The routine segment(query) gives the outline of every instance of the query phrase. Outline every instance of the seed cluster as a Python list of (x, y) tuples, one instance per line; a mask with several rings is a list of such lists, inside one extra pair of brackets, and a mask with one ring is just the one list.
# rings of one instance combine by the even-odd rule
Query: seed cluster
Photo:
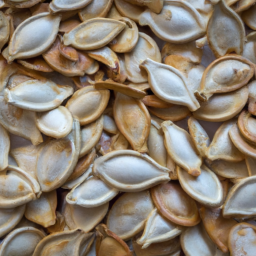
[(0, 226), (0, 256), (215, 256), (256, 256), (256, 251), (256, 115), (256, 0), (0, 0)]

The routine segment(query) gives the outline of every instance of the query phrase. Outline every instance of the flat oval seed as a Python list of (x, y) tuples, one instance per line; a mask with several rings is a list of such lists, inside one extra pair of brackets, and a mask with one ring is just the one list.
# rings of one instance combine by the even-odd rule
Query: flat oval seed
[(15, 208), (5, 209), (1, 209), (0, 212), (0, 237), (4, 237), (3, 236), (8, 233), (19, 223), (23, 216), (26, 208), (25, 204)]
[(149, 155), (151, 157), (159, 164), (165, 167), (167, 166), (167, 159), (168, 155), (166, 149), (164, 145), (164, 138), (162, 130), (160, 128), (155, 127), (153, 122), (151, 120), (151, 126), (149, 135), (148, 139), (148, 143)]
[(143, 33), (139, 32), (139, 38), (137, 43), (135, 47), (131, 52), (127, 53), (124, 54), (125, 58), (125, 66), (128, 80), (134, 83), (140, 83), (147, 82), (147, 73), (139, 67), (140, 63), (149, 58), (157, 62), (161, 62), (161, 55), (158, 47), (155, 41), (149, 36)]
[(118, 11), (122, 16), (127, 17), (133, 20), (138, 23), (140, 15), (142, 14), (145, 9), (145, 7), (137, 6), (130, 3), (124, 0), (114, 0), (115, 5)]
[(48, 192), (53, 190), (59, 187), (65, 183), (68, 178), (72, 173), (77, 163), (79, 155), (81, 139), (80, 136), (80, 127), (79, 123), (75, 118), (71, 132), (66, 138), (50, 140), (43, 145), (40, 151), (38, 156), (37, 167), (37, 175), (41, 188), (43, 192)]
[(229, 133), (229, 135), (233, 143), (238, 150), (245, 155), (254, 158), (256, 158), (256, 148), (255, 144), (251, 144), (246, 141), (239, 130), (237, 124), (235, 124), (230, 128)]
[(149, 95), (145, 96), (142, 100), (142, 101), (146, 106), (150, 107), (163, 109), (168, 108), (173, 106), (173, 104), (169, 103), (166, 102), (160, 99), (154, 95)]
[(8, 166), (7, 170), (0, 172), (0, 188), (1, 186), (0, 195), (0, 208), (11, 208), (19, 206), (24, 204), (32, 200), (36, 199), (37, 194), (40, 193), (40, 187), (37, 181), (28, 174), (21, 169), (17, 167), (13, 166)]
[(212, 141), (208, 149), (207, 156), (211, 161), (219, 159), (236, 162), (242, 161), (244, 159), (244, 155), (237, 149), (230, 138), (229, 133), (231, 127), (235, 124), (237, 120), (233, 119), (225, 122), (220, 126), (216, 132)]
[(223, 206), (223, 216), (226, 217), (245, 217), (254, 216), (256, 212), (256, 206), (254, 198), (256, 187), (255, 182), (256, 184), (256, 176), (252, 176), (243, 179), (232, 187)]
[(234, 256), (246, 255), (251, 256), (253, 255), (256, 248), (255, 244), (256, 240), (255, 233), (256, 229), (255, 226), (247, 223), (241, 222), (243, 223), (239, 223), (232, 228), (229, 235), (229, 247), (231, 255)]
[(220, 94), (216, 94), (213, 96), (206, 102), (201, 103), (201, 107), (193, 113), (194, 117), (197, 119), (212, 122), (220, 122), (228, 120), (232, 118), (238, 114), (243, 108), (247, 102), (248, 98), (248, 90), (247, 86), (242, 87), (242, 88), (232, 92)]
[(149, 247), (142, 249), (142, 246), (135, 242), (135, 240), (132, 241), (133, 248), (137, 256), (179, 256), (180, 252), (180, 244), (179, 237), (175, 237), (175, 238), (164, 242), (156, 243), (151, 244)]
[(96, 225), (100, 223), (107, 213), (110, 204), (106, 203), (97, 207), (89, 208), (82, 207), (78, 205), (74, 205), (66, 204), (65, 207), (63, 214), (65, 218), (66, 223), (70, 229), (78, 229), (76, 228), (83, 230), (84, 232), (88, 232), (93, 229)]
[(202, 219), (203, 224), (206, 230), (206, 231), (214, 243), (220, 248), (222, 252), (226, 253), (229, 251), (228, 246), (228, 238), (230, 231), (233, 226), (237, 224), (236, 220), (231, 219), (227, 219), (222, 216), (222, 209), (220, 208), (209, 208), (201, 207), (200, 210), (200, 215)]
[(25, 216), (27, 219), (44, 227), (48, 227), (54, 225), (56, 220), (56, 215), (55, 213), (57, 205), (57, 195), (56, 191), (52, 191), (48, 193), (42, 193), (40, 197), (41, 198), (39, 198), (28, 203), (26, 207)]
[(92, 2), (92, 0), (56, 0), (52, 0), (49, 6), (50, 11), (54, 13), (62, 11), (66, 11), (75, 10), (83, 8)]
[(256, 119), (252, 117), (250, 113), (244, 110), (239, 116), (237, 124), (239, 129), (243, 136), (247, 141), (251, 143), (256, 144), (256, 132), (255, 134)]
[[(64, 34), (63, 38), (64, 42), (64, 45), (71, 45), (77, 49), (86, 50), (92, 50), (100, 48), (106, 45), (114, 39), (125, 27), (125, 23), (118, 21), (110, 19), (100, 18), (95, 18), (84, 22), (79, 25), (69, 32)], [(95, 27), (97, 27), (97, 33), (95, 33)]]
[(129, 142), (134, 150), (141, 152), (147, 152), (144, 145), (146, 142), (149, 134), (150, 128), (150, 116), (147, 109), (144, 104), (140, 101), (120, 93), (118, 93), (115, 100), (113, 112), (115, 121), (117, 126), (120, 131), (125, 137)]
[[(165, 145), (168, 153), (177, 165), (181, 166), (184, 169), (190, 174), (194, 176), (199, 176), (201, 171), (200, 167), (202, 163), (202, 159), (197, 152), (192, 140), (191, 136), (183, 129), (177, 126), (170, 121), (166, 121), (161, 124), (164, 133), (165, 141)], [(181, 149), (180, 145), (183, 145)]]
[(253, 176), (256, 175), (255, 171), (256, 172), (255, 168), (256, 160), (256, 159), (251, 157), (246, 156), (245, 159), (246, 165), (248, 169), (248, 172), (249, 176)]
[(217, 248), (215, 244), (214, 244), (206, 232), (202, 224), (200, 224), (196, 226), (188, 229), (184, 231), (181, 235), (181, 240), (180, 238), (182, 248), (186, 256), (196, 256), (200, 255), (209, 256), (215, 256), (216, 254), (215, 255)]
[[(106, 225), (102, 224), (100, 224), (96, 229), (96, 251), (98, 256), (113, 255), (120, 255), (131, 256), (133, 255), (128, 246), (123, 240), (114, 233), (108, 229)], [(95, 254), (94, 254), (90, 256), (95, 256)]]
[(18, 228), (13, 231), (10, 233), (8, 235), (4, 240), (1, 245), (0, 251), (0, 255), (2, 256), (17, 255), (28, 256), (32, 255), (35, 249), (38, 244), (45, 236), (45, 234), (41, 231), (35, 228), (31, 227), (25, 227), (21, 228)]
[(91, 3), (84, 8), (79, 11), (79, 13), (78, 13), (81, 20), (84, 21), (94, 18), (101, 17), (106, 17), (112, 5), (113, 1), (114, 0), (93, 0)]
[(87, 234), (80, 230), (75, 229), (70, 231), (57, 232), (47, 236), (43, 239), (40, 242), (37, 246), (34, 252), (33, 256), (38, 256), (61, 255), (68, 255), (79, 256), (81, 252), (80, 249), (86, 249), (85, 253), (87, 253), (87, 248), (85, 247), (90, 247), (90, 245), (93, 241), (92, 240), (92, 233), (87, 233)]
[(71, 114), (68, 110), (68, 109), (62, 106), (59, 106), (58, 108), (45, 112), (37, 113), (37, 126), (41, 132), (48, 136), (56, 138), (62, 138), (66, 136), (70, 133), (72, 129), (73, 119)]
[(103, 129), (103, 115), (95, 121), (81, 128), (81, 147), (79, 156), (80, 158), (87, 154), (97, 143), (100, 139)]
[(159, 185), (151, 189), (151, 194), (153, 201), (157, 208), (160, 214), (172, 222), (184, 226), (192, 226), (197, 225), (200, 221), (200, 217), (198, 211), (197, 206), (194, 200), (189, 197), (183, 190), (177, 182), (172, 182), (167, 183)]
[(148, 215), (153, 209), (153, 203), (150, 197), (150, 193), (147, 191), (141, 191), (143, 192), (131, 193), (126, 193), (119, 197), (110, 210), (107, 219), (107, 227), (122, 239), (128, 239), (140, 232), (143, 228)]
[(5, 89), (4, 94), (5, 92), (5, 98), (7, 102), (15, 106), (25, 109), (40, 112), (49, 110), (53, 109), (57, 107), (68, 97), (73, 93), (73, 88), (69, 86), (62, 86), (58, 85), (51, 81), (44, 82), (37, 80), (30, 80), (25, 82), (24, 82), (11, 89)]
[(148, 108), (149, 112), (158, 117), (164, 120), (177, 121), (181, 120), (187, 117), (190, 113), (189, 109), (185, 106), (177, 105), (173, 105), (170, 107), (162, 109), (151, 107)]
[(160, 183), (164, 182), (169, 181), (169, 169), (162, 166), (157, 163), (151, 158), (145, 154), (141, 154), (135, 151), (129, 150), (117, 150), (109, 153), (104, 156), (97, 158), (94, 163), (93, 170), (94, 175), (98, 176), (105, 182), (111, 186), (121, 191), (130, 192), (134, 192), (141, 191), (154, 186)]
[(14, 59), (27, 58), (38, 56), (49, 48), (54, 41), (57, 35), (60, 21), (61, 17), (57, 15), (51, 15), (48, 13), (41, 13), (31, 17), (27, 19), (19, 25), (13, 34), (10, 41), (9, 46), (9, 54), (8, 61), (13, 61)]
[(118, 134), (118, 130), (114, 120), (113, 118), (107, 115), (103, 115), (103, 127), (104, 131), (105, 131), (112, 134)]
[(36, 113), (31, 111), (21, 109), (14, 106), (10, 104), (7, 104), (3, 97), (0, 97), (0, 122), (3, 127), (9, 132), (27, 139), (32, 141), (31, 142), (35, 145), (37, 145), (44, 141), (40, 132), (36, 126)]
[(109, 45), (111, 49), (115, 52), (120, 53), (130, 52), (136, 45), (139, 39), (138, 28), (135, 22), (127, 18), (120, 18), (119, 21), (122, 21), (126, 23), (126, 27), (125, 28)]
[(219, 58), (210, 64), (206, 69), (203, 74), (200, 86), (200, 93), (199, 91), (200, 96), (203, 100), (207, 100), (215, 93), (224, 93), (233, 91), (238, 89), (247, 84), (254, 74), (254, 68), (253, 64), (246, 59), (236, 55), (230, 55)]
[(220, 0), (214, 7), (214, 11), (209, 21), (207, 29), (207, 37), (209, 45), (216, 57), (220, 57), (226, 54), (230, 53), (234, 51), (238, 54), (241, 54), (243, 50), (243, 45), (245, 38), (245, 31), (243, 23), (239, 16), (230, 8), (226, 4), (224, 0)]
[(33, 144), (29, 143), (28, 144), (20, 146), (19, 146), (16, 148), (11, 148), (10, 154), (11, 154), (19, 167), (33, 177), (33, 178), (37, 179), (36, 171), (37, 159), (39, 152), (41, 148), (42, 144), (35, 146)]
[(190, 175), (185, 171), (178, 167), (177, 170), (179, 181), (181, 186), (185, 192), (195, 200), (199, 202), (204, 205), (211, 207), (217, 207), (221, 205), (223, 201), (223, 190), (220, 182), (217, 176), (209, 169), (204, 165), (202, 165), (201, 170), (201, 174), (196, 178)]
[(104, 204), (108, 202), (118, 194), (118, 190), (111, 187), (104, 183), (103, 181), (96, 177), (92, 176), (88, 178), (83, 182), (74, 188), (68, 193), (66, 197), (66, 201), (70, 204), (73, 204), (88, 208), (96, 207)]
[(143, 249), (147, 248), (149, 246), (153, 243), (157, 243), (162, 242), (173, 239), (175, 237), (180, 235), (184, 229), (184, 227), (175, 224), (167, 220), (160, 215), (157, 211), (157, 209), (154, 209), (149, 215), (146, 222), (143, 234), (142, 235), (137, 241), (137, 243), (143, 245), (142, 248)]
[(146, 0), (127, 0), (125, 1), (135, 5), (141, 6), (145, 6), (151, 10), (152, 11), (156, 13), (160, 13), (163, 7), (164, 1), (162, 0), (156, 0), (152, 2), (150, 2)]
[(211, 170), (215, 172), (216, 174), (226, 178), (232, 179), (235, 178), (243, 178), (248, 177), (248, 170), (246, 164), (244, 160), (237, 162), (232, 162), (224, 160), (215, 160), (215, 161), (208, 163), (207, 164)]
[[(182, 2), (175, 0), (169, 0), (164, 2), (163, 8), (160, 14), (156, 14), (148, 9), (139, 16), (139, 24), (143, 26), (147, 25), (151, 28), (155, 35), (165, 41), (175, 43), (185, 43), (199, 38), (205, 34), (206, 29), (203, 18), (199, 13), (193, 6), (186, 2)], [(182, 19), (179, 18), (182, 17)]]
[(200, 153), (201, 157), (206, 157), (206, 153), (210, 144), (210, 139), (208, 135), (204, 129), (201, 125), (195, 118), (191, 117), (188, 120), (188, 126), (191, 137), (198, 152)]
[(154, 94), (161, 99), (166, 102), (180, 105), (184, 105), (188, 107), (192, 111), (197, 110), (200, 106), (199, 102), (198, 102), (193, 94), (188, 90), (188, 86), (184, 76), (176, 69), (171, 67), (171, 66), (159, 63), (148, 58), (144, 60), (140, 66), (141, 67), (145, 68), (148, 74), (148, 80), (151, 88)]
[(66, 105), (66, 106), (73, 116), (77, 118), (82, 126), (90, 123), (94, 121), (99, 118), (106, 107), (108, 103), (110, 95), (110, 91), (108, 90), (98, 90), (93, 87), (95, 86), (87, 86), (75, 92), (73, 95), (69, 100)]

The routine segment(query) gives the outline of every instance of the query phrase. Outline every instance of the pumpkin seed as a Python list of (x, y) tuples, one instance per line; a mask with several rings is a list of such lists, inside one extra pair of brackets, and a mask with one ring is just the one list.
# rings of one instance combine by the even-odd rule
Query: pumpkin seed
[[(130, 150), (117, 150), (109, 153), (104, 156), (97, 158), (94, 163), (93, 170), (93, 174), (100, 177), (104, 181), (112, 187), (127, 192), (131, 191), (133, 192), (142, 191), (163, 182), (169, 181), (169, 170), (155, 162), (154, 160), (146, 155)], [(120, 177), (120, 171), (123, 174)], [(140, 170), (139, 174), (137, 170)]]

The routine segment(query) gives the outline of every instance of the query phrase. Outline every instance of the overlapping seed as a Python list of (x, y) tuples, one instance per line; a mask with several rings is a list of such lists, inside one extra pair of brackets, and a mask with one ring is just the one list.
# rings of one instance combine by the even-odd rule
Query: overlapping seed
[(0, 0), (0, 252), (0, 256), (227, 256), (255, 256), (256, 206), (255, 200), (256, 188), (256, 0), (45, 0)]

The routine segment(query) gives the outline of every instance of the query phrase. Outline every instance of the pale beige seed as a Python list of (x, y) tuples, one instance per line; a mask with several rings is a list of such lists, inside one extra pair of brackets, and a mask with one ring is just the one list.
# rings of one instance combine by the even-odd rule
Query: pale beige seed
[(113, 114), (114, 112), (114, 118), (117, 126), (120, 131), (125, 137), (129, 142), (134, 150), (141, 152), (146, 152), (148, 147), (145, 147), (149, 133), (150, 129), (150, 116), (147, 109), (143, 103), (139, 100), (125, 95), (120, 93), (117, 93), (114, 105)]
[(75, 10), (83, 8), (92, 2), (92, 0), (56, 0), (52, 0), (49, 6), (50, 11), (54, 13), (62, 11), (68, 11)]
[(31, 111), (25, 110), (22, 109), (12, 105), (6, 103), (3, 96), (1, 97), (0, 98), (0, 104), (1, 108), (0, 113), (0, 122), (3, 127), (9, 132), (27, 139), (32, 141), (31, 142), (35, 145), (37, 145), (44, 141), (40, 132), (36, 126), (36, 113)]
[(25, 227), (21, 228), (18, 228), (14, 230), (10, 233), (8, 235), (1, 244), (0, 253), (1, 256), (18, 255), (22, 255), (26, 256), (28, 255), (32, 255), (35, 249), (38, 244), (45, 236), (45, 234), (41, 231), (35, 228), (31, 227)]
[[(156, 14), (148, 9), (143, 12), (139, 17), (139, 24), (143, 26), (148, 25), (157, 36), (163, 40), (168, 42), (175, 43), (186, 43), (199, 38), (205, 34), (206, 28), (205, 23), (202, 17), (199, 13), (194, 7), (187, 3), (176, 0), (166, 0), (164, 4), (163, 8), (160, 14)], [(181, 20), (180, 17), (185, 17)]]
[[(169, 169), (162, 166), (157, 163), (151, 158), (145, 154), (140, 154), (139, 152), (131, 150), (116, 150), (118, 151), (113, 151), (103, 156), (96, 159), (94, 163), (93, 170), (93, 174), (100, 177), (104, 182), (110, 186), (125, 192), (133, 192), (142, 191), (146, 189), (154, 186), (160, 183), (169, 181)], [(120, 172), (122, 174), (120, 177)]]
[(5, 129), (1, 124), (0, 126), (0, 160), (0, 171), (2, 171), (6, 169), (8, 165), (8, 156), (10, 148), (10, 140), (9, 135)]
[(251, 7), (247, 10), (242, 13), (242, 19), (247, 26), (254, 30), (256, 29), (256, 13), (255, 15), (256, 8), (254, 2)]
[(30, 201), (35, 199), (40, 193), (40, 187), (37, 181), (28, 174), (21, 169), (17, 167), (13, 166), (8, 166), (7, 170), (0, 172), (0, 200), (1, 198), (0, 205), (1, 208), (11, 208), (19, 206), (29, 202)]
[(107, 203), (108, 202), (118, 194), (118, 190), (111, 187), (104, 183), (103, 181), (96, 177), (90, 176), (83, 182), (74, 188), (67, 194), (66, 199), (69, 204), (73, 204), (88, 208), (91, 208), (99, 206)]
[(191, 117), (188, 120), (188, 126), (190, 134), (195, 146), (202, 157), (206, 157), (206, 155), (208, 148), (210, 144), (210, 139), (207, 133), (201, 125), (195, 118)]
[(216, 57), (220, 57), (225, 55), (234, 51), (238, 54), (241, 54), (243, 50), (243, 46), (245, 38), (245, 31), (243, 23), (241, 19), (231, 8), (227, 6), (224, 0), (220, 0), (214, 7), (214, 11), (209, 21), (207, 29), (207, 37), (209, 45)]
[(238, 114), (243, 108), (247, 102), (248, 98), (248, 90), (247, 86), (242, 87), (242, 88), (232, 92), (220, 94), (216, 94), (209, 99), (208, 101), (201, 103), (201, 107), (193, 113), (193, 115), (196, 119), (213, 122), (219, 122), (226, 121), (232, 118)]
[(186, 193), (195, 200), (204, 205), (210, 207), (216, 207), (220, 206), (223, 202), (224, 198), (223, 197), (223, 190), (220, 182), (216, 174), (209, 169), (205, 165), (201, 165), (201, 173), (196, 179), (185, 171), (178, 167), (177, 169), (178, 177), (181, 186)]
[(57, 194), (55, 190), (48, 193), (42, 193), (40, 197), (40, 198), (37, 199), (28, 203), (26, 207), (25, 216), (28, 220), (32, 221), (44, 227), (48, 227), (55, 224), (56, 219), (56, 215), (55, 213), (57, 205)]
[(27, 68), (32, 70), (44, 72), (48, 73), (53, 72), (53, 70), (45, 61), (42, 57), (34, 57), (36, 58), (32, 58), (24, 60), (17, 60), (18, 63)]
[(146, 221), (147, 217), (153, 209), (153, 203), (150, 197), (149, 191), (145, 190), (145, 191), (134, 193), (126, 193), (121, 196), (114, 204), (110, 210), (107, 219), (107, 224), (108, 228), (122, 239), (127, 239), (131, 238), (142, 230)]
[[(77, 49), (86, 50), (92, 50), (100, 48), (106, 45), (114, 39), (125, 27), (125, 23), (118, 21), (110, 19), (102, 18), (96, 18), (85, 21), (75, 28), (68, 33), (65, 33), (63, 37), (64, 45), (71, 45)], [(95, 25), (98, 29), (95, 35)]]
[(247, 84), (254, 74), (254, 68), (253, 64), (246, 59), (239, 56), (233, 55), (229, 55), (218, 59), (211, 63), (204, 72), (201, 82), (200, 86), (199, 97), (203, 100), (208, 100), (213, 94), (218, 93), (225, 93), (237, 90)]
[(109, 45), (111, 49), (115, 52), (120, 53), (130, 52), (136, 45), (138, 41), (139, 37), (138, 28), (135, 22), (127, 18), (120, 18), (119, 20), (124, 22), (126, 23), (126, 27), (125, 28)]
[[(202, 163), (202, 159), (199, 155), (191, 137), (185, 130), (177, 126), (171, 121), (166, 121), (161, 124), (164, 133), (165, 141), (165, 146), (168, 153), (174, 161), (174, 162), (185, 170), (190, 174), (194, 176), (199, 176), (201, 172), (200, 167)], [(179, 146), (182, 145), (182, 147)]]
[(84, 233), (83, 231), (76, 229), (73, 230), (54, 233), (45, 237), (45, 238), (40, 241), (35, 250), (33, 256), (38, 256), (57, 255), (66, 254), (75, 256), (79, 256), (81, 251), (85, 253), (87, 253), (88, 252), (93, 241), (93, 236), (92, 238), (93, 233)]
[(232, 119), (230, 120), (225, 122), (218, 128), (210, 145), (207, 152), (207, 156), (211, 161), (219, 159), (236, 162), (242, 161), (244, 159), (244, 155), (237, 149), (230, 138), (229, 133), (229, 132), (231, 128), (237, 121), (236, 119)]
[(140, 15), (142, 14), (145, 9), (145, 7), (137, 6), (130, 3), (124, 0), (114, 0), (115, 5), (119, 13), (123, 16), (133, 20), (138, 23)]
[(103, 115), (103, 130), (109, 133), (113, 134), (117, 134), (118, 132), (118, 131), (117, 127), (113, 118), (108, 115)]
[(215, 161), (207, 163), (207, 166), (218, 175), (220, 175), (221, 177), (230, 178), (228, 179), (236, 178), (234, 179), (240, 178), (244, 178), (249, 176), (249, 167), (248, 169), (247, 164), (244, 160), (237, 162), (232, 162), (224, 160), (215, 160)]
[(195, 111), (201, 106), (193, 94), (188, 90), (188, 86), (185, 78), (182, 73), (181, 73), (176, 69), (171, 67), (171, 66), (159, 63), (148, 58), (142, 62), (140, 66), (141, 67), (145, 68), (148, 74), (148, 80), (151, 88), (154, 94), (165, 102), (181, 105), (187, 106), (191, 111)]
[(91, 123), (100, 117), (102, 113), (105, 109), (108, 103), (110, 95), (110, 91), (108, 90), (98, 90), (93, 87), (95, 86), (87, 86), (75, 92), (71, 98), (69, 100), (66, 105), (66, 106), (73, 116), (78, 119), (81, 125), (85, 125)]
[(49, 81), (44, 82), (37, 80), (31, 80), (24, 82), (11, 89), (5, 89), (4, 93), (5, 99), (8, 103), (20, 108), (28, 110), (40, 112), (47, 111), (53, 109), (57, 107), (68, 97), (73, 93), (73, 88), (69, 86), (60, 86), (49, 80)]
[(2, 237), (6, 234), (8, 233), (19, 223), (23, 216), (25, 211), (26, 206), (25, 205), (21, 205), (21, 206), (15, 208), (3, 209), (0, 210), (0, 236)]
[(255, 243), (256, 240), (255, 235), (255, 226), (244, 222), (241, 222), (234, 226), (231, 230), (229, 236), (229, 246), (230, 252), (232, 256), (239, 256), (243, 254), (248, 256), (254, 254), (256, 248)]
[(82, 207), (78, 205), (73, 205), (66, 203), (65, 207), (64, 208), (63, 214), (65, 218), (65, 221), (69, 228), (73, 230), (73, 229), (77, 229), (77, 228), (84, 231), (84, 232), (88, 232), (94, 228), (94, 227), (100, 223), (107, 213), (109, 205), (108, 203), (95, 207), (91, 208), (88, 208)]
[(212, 241), (206, 232), (202, 224), (199, 224), (196, 226), (188, 229), (183, 232), (181, 236), (181, 246), (183, 250), (186, 255), (191, 256), (203, 255), (208, 256), (215, 256), (216, 254), (217, 248), (215, 244)]
[(155, 41), (149, 36), (144, 33), (140, 32), (139, 33), (139, 38), (137, 43), (135, 47), (131, 52), (127, 53), (124, 54), (125, 60), (125, 66), (128, 80), (134, 83), (140, 83), (147, 82), (147, 75), (146, 71), (141, 69), (139, 66), (142, 62), (148, 58), (149, 58), (157, 62), (161, 62), (161, 55), (158, 47)]
[(100, 117), (95, 121), (85, 126), (81, 127), (81, 147), (79, 157), (82, 157), (88, 153), (97, 143), (100, 139), (103, 130), (104, 124), (104, 119), (103, 115)]
[(8, 53), (9, 53), (8, 61), (13, 61), (14, 59), (27, 58), (38, 56), (42, 53), (49, 48), (54, 41), (57, 35), (58, 30), (61, 17), (57, 15), (51, 15), (48, 13), (41, 13), (31, 17), (19, 25), (13, 34), (10, 40)]
[(37, 167), (36, 171), (39, 183), (43, 192), (48, 192), (53, 190), (59, 187), (65, 183), (68, 178), (72, 173), (77, 163), (79, 155), (81, 139), (80, 136), (80, 126), (78, 120), (74, 119), (72, 130), (70, 134), (66, 137), (61, 139), (55, 139), (45, 142), (40, 151), (38, 156)]
[(183, 227), (175, 224), (167, 220), (160, 215), (157, 211), (157, 209), (154, 209), (149, 215), (146, 222), (143, 234), (142, 234), (141, 238), (137, 239), (137, 243), (143, 245), (142, 249), (146, 248), (151, 245), (149, 244), (162, 242), (173, 239), (175, 237), (180, 235), (184, 229)]
[(70, 133), (72, 129), (73, 119), (71, 114), (68, 110), (68, 109), (62, 106), (59, 106), (58, 108), (45, 112), (37, 113), (37, 126), (41, 132), (48, 136), (56, 138), (61, 138), (66, 136)]
[(125, 0), (126, 2), (136, 5), (140, 6), (144, 6), (148, 8), (152, 11), (156, 13), (160, 13), (163, 7), (164, 1), (162, 0), (149, 1), (145, 0)]
[(80, 19), (83, 21), (98, 17), (106, 17), (112, 5), (113, 1), (114, 0), (93, 0), (91, 3), (84, 8), (80, 10), (78, 14), (79, 14)]
[(241, 217), (248, 216), (246, 217), (254, 216), (256, 211), (255, 201), (254, 198), (255, 188), (256, 176), (252, 176), (243, 179), (232, 187), (223, 206), (223, 216), (226, 217)]

